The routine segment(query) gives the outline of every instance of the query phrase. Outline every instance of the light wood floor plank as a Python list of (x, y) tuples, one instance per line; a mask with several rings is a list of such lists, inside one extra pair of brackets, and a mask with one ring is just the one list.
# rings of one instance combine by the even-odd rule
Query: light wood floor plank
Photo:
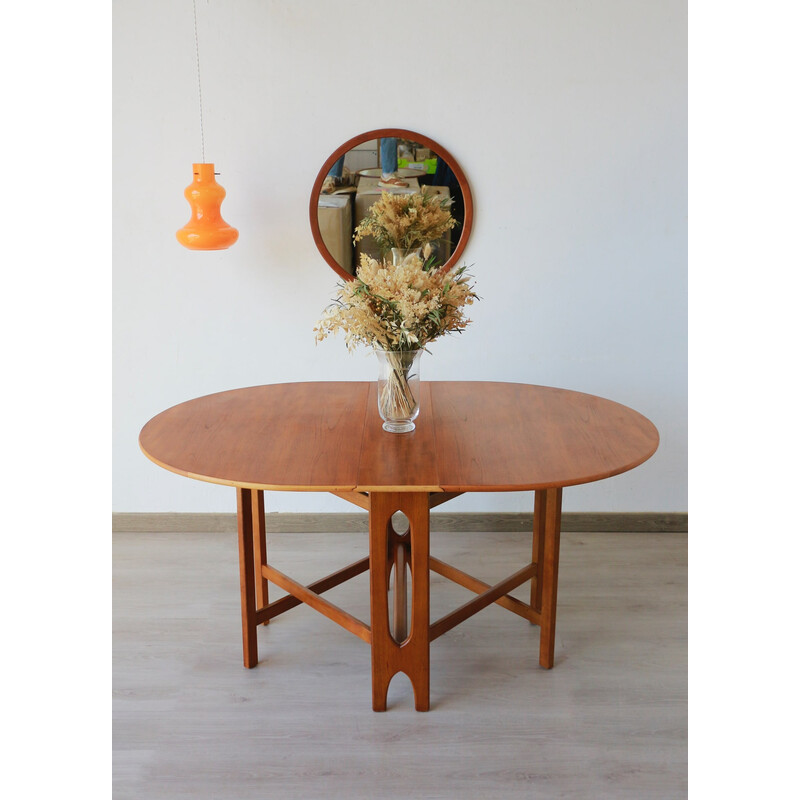
[[(675, 533), (564, 533), (562, 537), (555, 669), (538, 668), (538, 628), (494, 604), (440, 638), (431, 646), (431, 712), (415, 713), (410, 683), (400, 674), (390, 684), (387, 714), (372, 712), (369, 647), (305, 605), (291, 610), (258, 630), (260, 664), (251, 671), (241, 667), (238, 557), (235, 533), (116, 533), (114, 543), (114, 800), (202, 800), (216, 797), (301, 799), (419, 798), (569, 798), (663, 800), (687, 797), (686, 676), (686, 535)], [(432, 554), (494, 585), (530, 559), (530, 538), (519, 533), (448, 533), (432, 534)], [(270, 562), (300, 582), (310, 582), (367, 554), (366, 534), (272, 534), (268, 534)], [(368, 577), (366, 573), (325, 595), (361, 619), (369, 619)], [(431, 617), (436, 620), (475, 594), (432, 573)], [(271, 586), (271, 601), (283, 594)], [(525, 586), (512, 593), (525, 599)]]

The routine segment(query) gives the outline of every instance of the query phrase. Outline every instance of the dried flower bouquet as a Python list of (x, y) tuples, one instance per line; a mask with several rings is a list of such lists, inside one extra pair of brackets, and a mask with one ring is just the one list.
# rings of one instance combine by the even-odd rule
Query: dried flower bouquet
[(339, 284), (337, 297), (314, 329), (317, 342), (324, 340), (328, 335), (343, 331), (349, 352), (361, 343), (384, 351), (390, 366), (390, 375), (387, 381), (381, 383), (384, 394), (379, 401), (395, 411), (399, 417), (411, 413), (418, 403), (409, 384), (414, 351), (425, 350), (427, 344), (446, 334), (462, 332), (471, 321), (465, 315), (465, 308), (478, 299), (472, 288), (466, 266), (449, 268), (437, 267), (415, 255), (399, 266), (384, 265), (363, 253), (355, 280)]
[(451, 199), (430, 193), (397, 194), (383, 192), (380, 199), (370, 207), (366, 215), (355, 229), (353, 238), (355, 243), (370, 235), (384, 254), (393, 248), (412, 249), (437, 240), (457, 224), (448, 209)]

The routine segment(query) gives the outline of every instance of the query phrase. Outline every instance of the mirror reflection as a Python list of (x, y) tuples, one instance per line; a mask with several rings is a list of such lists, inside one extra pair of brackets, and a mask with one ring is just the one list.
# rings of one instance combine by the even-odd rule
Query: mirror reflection
[(431, 241), (431, 254), (438, 264), (444, 264), (462, 252), (471, 227), (471, 199), (462, 170), (444, 149), (426, 137), (409, 131), (385, 129), (350, 140), (329, 157), (319, 174), (312, 193), (310, 213), (315, 242), (326, 260), (341, 276), (352, 278), (363, 252), (376, 259), (392, 260), (388, 239), (363, 222), (381, 205), (384, 193), (389, 194), (392, 208), (414, 206), (416, 213), (435, 223), (443, 208), (452, 219), (452, 224), (436, 227), (437, 238)]

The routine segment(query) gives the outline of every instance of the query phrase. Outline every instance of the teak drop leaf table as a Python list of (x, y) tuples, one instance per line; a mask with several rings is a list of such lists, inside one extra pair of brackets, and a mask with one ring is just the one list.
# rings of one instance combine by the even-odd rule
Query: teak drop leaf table
[[(432, 641), (494, 602), (540, 627), (539, 665), (550, 670), (554, 658), (562, 488), (611, 477), (640, 465), (658, 449), (658, 434), (652, 423), (632, 409), (596, 396), (556, 388), (499, 382), (421, 382), (420, 412), (414, 432), (398, 435), (383, 431), (377, 409), (376, 383), (321, 382), (266, 385), (212, 394), (174, 406), (150, 420), (140, 433), (140, 448), (156, 464), (187, 477), (235, 487), (237, 500), (244, 666), (250, 668), (258, 663), (256, 627), (304, 602), (371, 645), (373, 710), (385, 710), (388, 686), (395, 673), (405, 672), (413, 687), (416, 710), (429, 710), (429, 648)], [(492, 587), (429, 554), (429, 509), (465, 492), (534, 491), (532, 560), (511, 576)], [(263, 492), (270, 491), (327, 491), (369, 511), (369, 555), (305, 587), (268, 563)], [(368, 570), (370, 574), (370, 625), (328, 601), (323, 592)], [(429, 617), (429, 575), (431, 570), (476, 593), (476, 597), (433, 623)], [(523, 602), (508, 593), (530, 580), (530, 603)], [(408, 519), (408, 531), (396, 531), (391, 520), (399, 510)], [(269, 581), (289, 594), (269, 603)]]

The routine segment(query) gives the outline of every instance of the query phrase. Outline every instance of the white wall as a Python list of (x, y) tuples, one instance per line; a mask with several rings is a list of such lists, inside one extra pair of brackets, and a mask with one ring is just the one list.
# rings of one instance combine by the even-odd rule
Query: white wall
[[(441, 143), (462, 164), (475, 198), (475, 226), (464, 260), (472, 266), (482, 301), (474, 307), (473, 324), (463, 336), (436, 342), (423, 364), (423, 378), (515, 381), (555, 385), (609, 397), (644, 412), (661, 431), (661, 448), (649, 462), (626, 475), (564, 492), (567, 511), (685, 511), (687, 507), (686, 319), (687, 181), (686, 6), (672, 0), (449, 0), (433, 3), (422, 0), (197, 0), (206, 160), (214, 162), (227, 193), (222, 215), (241, 232), (239, 242), (227, 252), (192, 252), (179, 247), (173, 234), (190, 216), (182, 191), (190, 181), (192, 162), (201, 160), (192, 0), (116, 0), (114, 4), (114, 511), (233, 511), (231, 489), (181, 478), (156, 467), (137, 448), (138, 431), (153, 414), (191, 397), (239, 386), (295, 380), (373, 380), (376, 367), (366, 355), (348, 355), (340, 338), (315, 346), (312, 328), (335, 289), (336, 277), (316, 252), (308, 222), (308, 196), (317, 171), (336, 146), (362, 131), (391, 125), (416, 130)], [(269, 510), (348, 511), (353, 507), (326, 494), (271, 494)], [(457, 498), (449, 510), (529, 510), (531, 495), (475, 495)]]

